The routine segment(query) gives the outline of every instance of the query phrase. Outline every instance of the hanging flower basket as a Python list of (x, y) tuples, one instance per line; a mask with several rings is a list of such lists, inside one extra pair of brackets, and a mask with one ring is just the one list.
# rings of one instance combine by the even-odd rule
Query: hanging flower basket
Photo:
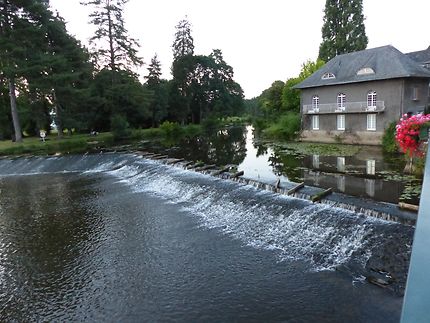
[(396, 127), (396, 140), (400, 147), (403, 152), (407, 154), (411, 158), (415, 157), (422, 158), (425, 154), (424, 141), (428, 140), (428, 132), (430, 121), (430, 114), (426, 115), (420, 114), (409, 117), (405, 115), (401, 118), (399, 123)]

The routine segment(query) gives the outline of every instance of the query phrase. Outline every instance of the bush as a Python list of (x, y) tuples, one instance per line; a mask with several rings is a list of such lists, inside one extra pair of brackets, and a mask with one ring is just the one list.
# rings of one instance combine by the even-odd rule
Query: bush
[(183, 128), (186, 136), (190, 138), (196, 137), (196, 136), (200, 135), (202, 131), (202, 127), (200, 125), (190, 124)]
[(398, 151), (398, 148), (395, 137), (396, 131), (396, 122), (391, 122), (388, 127), (385, 129), (384, 134), (382, 139), (383, 151), (389, 153), (394, 153)]
[(263, 131), (264, 135), (270, 138), (277, 139), (291, 140), (296, 138), (298, 136), (300, 129), (300, 123), (301, 121), (300, 114), (290, 112), (285, 115), (281, 116), (279, 120), (274, 124), (270, 125), (268, 128)]
[(124, 116), (120, 115), (113, 115), (111, 119), (111, 131), (115, 140), (129, 138), (132, 134), (129, 124)]
[(216, 118), (212, 116), (203, 120), (202, 125), (203, 128), (206, 133), (212, 133), (219, 129), (221, 125), (220, 121)]
[(181, 126), (177, 123), (175, 122), (165, 121), (159, 127), (162, 134), (167, 137), (174, 137), (179, 136), (182, 134), (182, 130)]
[(254, 128), (257, 132), (261, 132), (263, 130), (267, 128), (268, 124), (266, 120), (262, 118), (255, 118), (252, 122), (252, 124)]

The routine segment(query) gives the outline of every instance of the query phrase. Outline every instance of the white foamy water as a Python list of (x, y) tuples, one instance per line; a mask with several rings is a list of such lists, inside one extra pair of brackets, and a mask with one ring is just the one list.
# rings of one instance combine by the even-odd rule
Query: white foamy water
[[(217, 229), (252, 247), (274, 250), (279, 254), (280, 260), (289, 259), (299, 259), (311, 262), (314, 270), (332, 269), (337, 266), (348, 262), (356, 251), (365, 249), (367, 243), (366, 236), (371, 231), (370, 222), (364, 221), (351, 212), (339, 209), (326, 205), (314, 204), (294, 198), (276, 195), (272, 193), (261, 191), (250, 186), (236, 183), (228, 182), (205, 175), (167, 166), (153, 161), (149, 162), (139, 161), (138, 163), (123, 166), (107, 173), (114, 176), (131, 187), (136, 192), (143, 192), (160, 197), (171, 203), (177, 204), (185, 211), (197, 217), (204, 228)], [(371, 255), (365, 254), (363, 262)]]

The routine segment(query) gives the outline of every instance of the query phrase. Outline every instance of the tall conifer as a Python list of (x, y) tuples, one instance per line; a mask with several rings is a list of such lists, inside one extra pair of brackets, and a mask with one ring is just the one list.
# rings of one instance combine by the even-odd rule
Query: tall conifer
[(90, 15), (90, 23), (96, 26), (95, 35), (89, 39), (95, 49), (95, 54), (98, 64), (101, 69), (106, 67), (113, 72), (123, 69), (130, 71), (132, 67), (137, 67), (141, 66), (143, 62), (142, 58), (138, 56), (138, 48), (140, 47), (137, 41), (129, 36), (124, 22), (123, 15), (124, 6), (129, 0), (87, 0), (80, 3), (94, 7), (94, 11)]
[(326, 62), (337, 55), (365, 49), (367, 47), (368, 41), (365, 31), (362, 0), (326, 0), (324, 22), (322, 29), (322, 42), (319, 51), (319, 58)]

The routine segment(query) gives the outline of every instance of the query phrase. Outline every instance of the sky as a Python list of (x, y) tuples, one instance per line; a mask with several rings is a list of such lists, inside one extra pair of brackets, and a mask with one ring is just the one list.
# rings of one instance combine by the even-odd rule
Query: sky
[[(297, 76), (303, 63), (308, 60), (315, 60), (318, 56), (324, 12), (325, 0), (219, 0), (215, 1), (199, 0), (154, 0), (150, 1), (136, 0), (129, 0), (124, 9), (124, 18), (130, 36), (137, 39), (141, 46), (138, 54), (144, 58), (145, 65), (137, 70), (143, 79), (151, 59), (156, 52), (162, 65), (163, 78), (171, 79), (170, 69), (173, 57), (171, 46), (174, 39), (175, 27), (180, 20), (186, 17), (191, 22), (196, 54), (209, 55), (213, 49), (221, 49), (226, 62), (233, 67), (235, 73), (234, 78), (242, 87), (246, 98), (258, 96), (276, 80), (285, 81), (289, 78)], [(428, 35), (430, 0), (363, 0), (363, 13), (365, 17), (366, 33), (369, 39), (368, 48), (391, 45), (403, 52), (423, 50), (430, 46), (430, 39)], [(94, 30), (93, 26), (88, 24), (90, 8), (80, 5), (80, 0), (50, 0), (51, 7), (66, 20), (68, 31), (86, 46)]]

